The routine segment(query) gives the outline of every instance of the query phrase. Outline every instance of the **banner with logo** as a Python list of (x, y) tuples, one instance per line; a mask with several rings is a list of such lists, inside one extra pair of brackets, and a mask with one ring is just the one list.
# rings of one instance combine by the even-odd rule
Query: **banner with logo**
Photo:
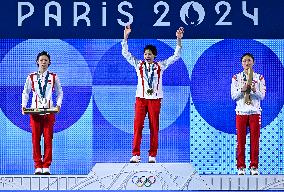
[(7, 0), (1, 1), (0, 12), (0, 24), (1, 28), (0, 33), (0, 38), (88, 38), (111, 39), (122, 38), (117, 32), (121, 30), (124, 26), (131, 24), (136, 30), (131, 34), (132, 38), (159, 38), (164, 39), (171, 38), (175, 38), (174, 34), (176, 29), (181, 26), (187, 31), (184, 38), (194, 38), (198, 39), (211, 38), (276, 38), (284, 38), (283, 12), (284, 2), (280, 1), (267, 1), (261, 0), (257, 1), (245, 0), (227, 1), (221, 0), (197, 0), (193, 1), (183, 0), (176, 1), (170, 0), (149, 0), (145, 1), (133, 0), (95, 0), (67, 0), (69, 1), (58, 0), (54, 1), (48, 0), (39, 1), (35, 0)]

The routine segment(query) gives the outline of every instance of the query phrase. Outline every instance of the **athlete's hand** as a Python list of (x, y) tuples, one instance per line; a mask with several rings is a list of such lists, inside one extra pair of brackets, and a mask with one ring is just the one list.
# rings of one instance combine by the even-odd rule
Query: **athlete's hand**
[(128, 26), (125, 26), (124, 33), (124, 39), (127, 40), (130, 33), (131, 33), (131, 29), (129, 24)]
[(182, 27), (180, 27), (176, 32), (176, 36), (178, 39), (182, 39), (183, 37), (184, 32), (184, 28)]

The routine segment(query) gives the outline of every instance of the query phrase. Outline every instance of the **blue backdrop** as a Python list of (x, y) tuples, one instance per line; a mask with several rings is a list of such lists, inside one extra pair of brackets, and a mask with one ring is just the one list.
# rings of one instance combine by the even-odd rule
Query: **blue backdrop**
[[(45, 49), (50, 53), (52, 65), (48, 69), (57, 73), (63, 86), (64, 96), (61, 114), (56, 115), (57, 120), (55, 127), (52, 172), (56, 174), (87, 174), (96, 162), (128, 162), (131, 155), (135, 94), (137, 79), (135, 70), (121, 55), (120, 39), (107, 40), (102, 39), (0, 39), (0, 58), (1, 62), (0, 75), (0, 117), (1, 121), (0, 130), (0, 174), (33, 174), (33, 167), (31, 137), (28, 117), (21, 114), (21, 94), (27, 74), (37, 70), (35, 61), (37, 53)], [(260, 170), (262, 174), (283, 174), (283, 107), (284, 95), (283, 40), (205, 39), (194, 40), (184, 39), (182, 57), (165, 71), (163, 78), (165, 92), (162, 106), (160, 126), (160, 140), (157, 161), (162, 162), (191, 162), (201, 174), (235, 174), (235, 144), (236, 146), (234, 103), (230, 97), (230, 85), (232, 76), (242, 70), (240, 58), (243, 53), (250, 52), (255, 56), (255, 70), (259, 73), (263, 74), (266, 80), (267, 92), (265, 99), (262, 103), (263, 109), (260, 155)], [(135, 39), (129, 39), (130, 50), (137, 58), (142, 58), (144, 46), (149, 43), (155, 44), (159, 50), (157, 60), (164, 60), (173, 53), (176, 43), (175, 39), (147, 39), (143, 40)], [(149, 135), (148, 122), (146, 119), (142, 147), (142, 161), (146, 162), (149, 145)], [(249, 149), (246, 156), (249, 163)]]

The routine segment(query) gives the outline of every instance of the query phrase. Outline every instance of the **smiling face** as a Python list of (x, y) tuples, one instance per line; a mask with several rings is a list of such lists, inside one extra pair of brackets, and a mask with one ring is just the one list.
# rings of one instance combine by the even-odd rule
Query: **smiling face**
[(151, 50), (147, 49), (144, 51), (144, 59), (149, 63), (153, 63), (155, 56), (152, 52)]
[(246, 71), (250, 68), (252, 68), (254, 64), (254, 60), (251, 56), (247, 55), (246, 55), (242, 57), (242, 65), (245, 71)]
[(46, 71), (47, 70), (50, 63), (50, 61), (48, 57), (49, 56), (43, 55), (39, 56), (39, 57), (37, 61), (38, 67), (39, 67), (39, 71), (42, 73)]

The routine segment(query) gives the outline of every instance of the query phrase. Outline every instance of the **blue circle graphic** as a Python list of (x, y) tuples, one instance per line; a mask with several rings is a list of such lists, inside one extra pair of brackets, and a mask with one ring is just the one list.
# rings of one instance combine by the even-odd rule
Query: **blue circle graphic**
[(199, 113), (207, 122), (209, 124), (218, 130), (226, 133), (235, 134), (235, 102), (231, 98), (230, 88), (231, 84), (232, 76), (242, 71), (241, 57), (244, 53), (249, 52), (253, 54), (255, 58), (255, 63), (254, 68), (255, 72), (263, 75), (265, 79), (267, 88), (266, 96), (265, 97), (261, 104), (263, 110), (262, 115), (262, 127), (264, 127), (272, 122), (279, 113), (284, 103), (284, 88), (283, 84), (284, 80), (284, 71), (282, 63), (274, 52), (266, 46), (259, 42), (254, 40), (237, 40), (223, 40), (209, 47), (200, 57), (196, 63), (192, 72), (191, 81), (191, 91), (192, 99), (196, 108)]

